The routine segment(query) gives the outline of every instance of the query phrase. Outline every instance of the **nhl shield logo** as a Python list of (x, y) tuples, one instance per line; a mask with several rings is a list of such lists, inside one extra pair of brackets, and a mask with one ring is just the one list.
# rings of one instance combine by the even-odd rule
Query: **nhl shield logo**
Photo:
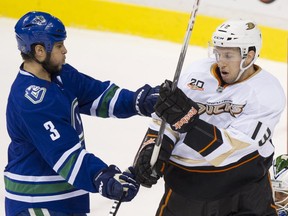
[(41, 87), (33, 85), (29, 86), (25, 91), (25, 97), (29, 100), (34, 104), (36, 104), (41, 103), (44, 97), (46, 92), (46, 88)]

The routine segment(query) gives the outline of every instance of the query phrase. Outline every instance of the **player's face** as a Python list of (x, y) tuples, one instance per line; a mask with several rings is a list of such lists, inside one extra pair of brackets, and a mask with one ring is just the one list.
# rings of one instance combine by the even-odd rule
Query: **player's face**
[(240, 71), (241, 56), (239, 48), (229, 48), (219, 47), (215, 47), (214, 49), (214, 53), (216, 57), (217, 62), (220, 72), (222, 78), (225, 82), (229, 84), (234, 83)]
[(62, 68), (62, 66), (65, 62), (66, 56), (65, 56), (67, 52), (65, 45), (64, 47), (64, 42), (62, 41), (63, 42), (58, 42), (54, 43), (53, 50), (52, 48), (49, 64), (49, 68), (52, 69), (48, 71), (52, 71), (59, 72)]

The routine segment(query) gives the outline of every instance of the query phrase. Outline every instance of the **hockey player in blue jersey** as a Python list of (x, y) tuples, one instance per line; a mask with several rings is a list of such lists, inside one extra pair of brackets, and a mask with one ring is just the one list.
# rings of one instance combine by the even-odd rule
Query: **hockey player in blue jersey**
[(83, 128), (80, 114), (103, 117), (127, 118), (136, 115), (150, 116), (157, 98), (159, 87), (153, 88), (146, 84), (135, 92), (121, 88), (109, 81), (101, 82), (78, 71), (70, 65), (65, 63), (65, 56), (67, 52), (64, 42), (66, 35), (65, 27), (61, 21), (48, 13), (40, 12), (29, 12), (19, 19), (15, 27), (17, 43), (23, 59), (23, 63), (15, 80), (12, 85), (8, 100), (6, 116), (7, 120), (7, 128), (11, 141), (8, 151), (8, 162), (4, 173), (6, 193), (5, 208), (7, 216), (47, 215), (56, 216), (66, 216), (70, 215), (85, 216), (89, 211), (89, 192), (98, 193), (110, 199), (126, 201), (132, 200), (138, 191), (139, 185), (134, 179), (134, 172), (132, 166), (122, 173), (114, 164), (109, 166), (99, 158), (85, 149), (85, 142), (83, 134)]

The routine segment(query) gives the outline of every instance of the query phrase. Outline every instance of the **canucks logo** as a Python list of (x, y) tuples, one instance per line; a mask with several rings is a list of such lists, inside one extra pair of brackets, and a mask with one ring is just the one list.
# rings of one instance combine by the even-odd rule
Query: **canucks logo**
[(25, 97), (29, 100), (34, 104), (37, 104), (42, 102), (46, 92), (46, 88), (41, 87), (33, 85), (29, 86), (25, 91)]
[(46, 19), (42, 16), (37, 16), (31, 21), (33, 24), (42, 25), (46, 24)]

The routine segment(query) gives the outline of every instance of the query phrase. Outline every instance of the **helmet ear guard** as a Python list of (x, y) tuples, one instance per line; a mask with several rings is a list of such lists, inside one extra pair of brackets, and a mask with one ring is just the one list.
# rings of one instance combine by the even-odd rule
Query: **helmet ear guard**
[(18, 21), (15, 26), (16, 40), (17, 40), (18, 48), (22, 53), (27, 54), (31, 54), (31, 46), (34, 44), (39, 44), (43, 45), (48, 53), (52, 51), (55, 42), (65, 41), (66, 37), (66, 32), (65, 27), (61, 21), (57, 18), (45, 12), (40, 12), (34, 11), (26, 14), (21, 17)]

